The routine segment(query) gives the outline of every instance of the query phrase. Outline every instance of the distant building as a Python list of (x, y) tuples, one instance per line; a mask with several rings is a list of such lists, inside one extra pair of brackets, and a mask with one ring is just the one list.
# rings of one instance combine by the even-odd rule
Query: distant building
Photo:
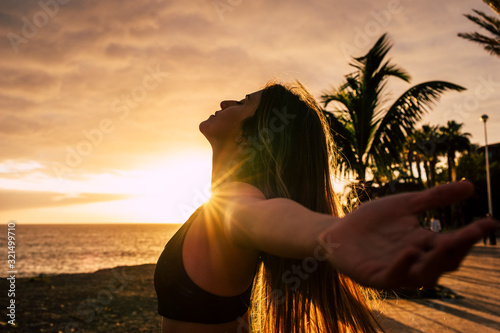
[[(497, 143), (493, 144), (488, 144), (488, 151), (489, 159), (490, 163), (494, 161), (500, 161), (500, 143)], [(483, 153), (486, 147), (482, 146), (480, 148), (479, 146), (478, 152)]]

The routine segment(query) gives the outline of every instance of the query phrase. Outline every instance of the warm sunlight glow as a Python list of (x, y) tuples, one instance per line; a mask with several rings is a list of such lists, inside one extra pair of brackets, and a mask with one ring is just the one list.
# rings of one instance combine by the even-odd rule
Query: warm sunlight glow
[(210, 183), (211, 161), (210, 155), (199, 153), (191, 154), (185, 154), (171, 157), (166, 161), (146, 170), (140, 170), (131, 172), (127, 181), (122, 188), (122, 192), (135, 196), (130, 199), (110, 203), (106, 206), (114, 210), (119, 214), (122, 221), (132, 221), (170, 223), (183, 223), (195, 209), (210, 198)]
[[(139, 222), (156, 223), (183, 223), (195, 209), (210, 197), (211, 155), (209, 151), (193, 150), (172, 154), (152, 165), (139, 170), (116, 170), (110, 173), (96, 175), (80, 180), (65, 180), (61, 182), (55, 179), (40, 179), (36, 181), (21, 178), (10, 181), (2, 181), (2, 187), (20, 189), (37, 193), (57, 192), (55, 196), (50, 197), (44, 205), (13, 209), (0, 211), (0, 221), (5, 223), (11, 220), (27, 223), (116, 223)], [(92, 200), (92, 195), (116, 195), (108, 200), (96, 199)], [(129, 198), (120, 200), (120, 196)], [(89, 198), (86, 203), (85, 198)]]

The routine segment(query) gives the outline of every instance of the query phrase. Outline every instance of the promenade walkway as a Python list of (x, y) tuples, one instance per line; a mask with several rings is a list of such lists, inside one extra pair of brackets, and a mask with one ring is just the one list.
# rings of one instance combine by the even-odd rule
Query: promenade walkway
[(409, 333), (423, 332), (427, 333), (456, 332), (478, 332), (483, 333), (500, 332), (500, 245), (488, 246), (478, 243), (464, 261), (458, 271), (446, 274), (439, 279), (438, 285), (448, 288), (459, 296), (455, 298), (443, 296), (437, 299), (387, 299), (383, 301), (380, 307), (382, 314), (381, 319), (388, 332)]
[[(138, 265), (102, 270), (92, 273), (50, 276), (34, 278), (23, 278), (16, 280), (16, 328), (8, 326), (6, 317), (0, 318), (0, 332), (34, 333), (39, 332), (70, 332), (93, 333), (104, 332), (121, 333), (160, 332), (160, 317), (157, 313), (157, 303), (153, 283), (154, 264)], [(386, 299), (381, 302), (381, 320), (388, 333), (411, 333), (422, 332), (426, 333), (447, 332), (481, 333), (500, 332), (500, 244), (494, 247), (478, 244), (467, 257), (458, 271), (443, 276), (438, 283), (460, 296), (455, 298), (441, 297), (434, 299)], [(0, 290), (8, 290), (8, 280), (0, 278)]]

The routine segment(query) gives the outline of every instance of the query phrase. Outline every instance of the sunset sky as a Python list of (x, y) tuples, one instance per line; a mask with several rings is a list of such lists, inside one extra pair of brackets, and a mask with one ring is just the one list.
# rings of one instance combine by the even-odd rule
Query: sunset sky
[[(462, 15), (476, 9), (494, 14), (482, 1), (447, 0), (329, 1), (167, 0), (133, 1), (3, 0), (0, 11), (0, 224), (14, 219), (19, 223), (183, 222), (187, 215), (208, 197), (211, 162), (209, 145), (198, 131), (198, 124), (219, 109), (220, 100), (240, 99), (272, 79), (287, 81), (298, 79), (318, 98), (328, 88), (338, 85), (349, 71), (349, 55), (362, 56), (385, 31), (394, 43), (389, 57), (412, 75), (412, 84), (433, 80), (446, 80), (466, 87), (468, 91), (447, 93), (422, 122), (443, 126), (449, 119), (465, 124), (463, 130), (472, 134), (471, 142), (484, 145), (484, 134), (480, 116), (488, 113), (488, 143), (500, 143), (500, 59), (490, 55), (478, 45), (457, 37), (457, 33), (477, 31), (477, 27)], [(395, 99), (412, 85), (395, 83), (389, 86)]]

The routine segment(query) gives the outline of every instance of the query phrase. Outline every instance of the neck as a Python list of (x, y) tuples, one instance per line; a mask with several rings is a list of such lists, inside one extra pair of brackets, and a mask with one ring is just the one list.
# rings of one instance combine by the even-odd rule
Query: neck
[(213, 153), (212, 154), (212, 173), (211, 180), (212, 188), (215, 188), (229, 179), (234, 171), (233, 169), (238, 166), (238, 162), (236, 149), (225, 149), (212, 146)]

